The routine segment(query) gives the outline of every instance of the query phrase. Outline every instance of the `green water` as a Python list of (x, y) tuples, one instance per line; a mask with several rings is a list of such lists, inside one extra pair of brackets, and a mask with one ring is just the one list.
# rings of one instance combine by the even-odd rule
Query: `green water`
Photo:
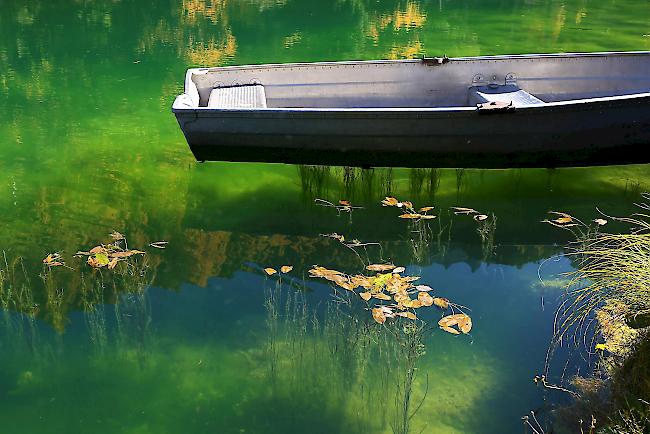
[[(650, 11), (648, 1), (398, 1), (186, 0), (179, 2), (57, 2), (0, 0), (0, 248), (3, 252), (0, 299), (0, 433), (388, 433), (399, 428), (402, 383), (409, 368), (401, 327), (375, 325), (358, 297), (351, 306), (334, 303), (331, 287), (306, 275), (314, 263), (350, 273), (362, 272), (362, 263), (353, 251), (319, 235), (333, 232), (381, 244), (360, 251), (361, 259), (402, 264), (438, 294), (471, 309), (474, 327), (470, 336), (453, 336), (435, 329), (423, 332), (411, 400), (410, 433), (521, 433), (521, 416), (532, 410), (544, 415), (565, 397), (537, 389), (531, 379), (542, 371), (561, 284), (556, 273), (570, 269), (568, 260), (544, 261), (560, 252), (569, 235), (540, 222), (549, 210), (564, 210), (586, 220), (596, 217), (595, 206), (609, 213), (628, 214), (641, 192), (650, 189), (650, 166), (544, 170), (443, 170), (310, 168), (286, 165), (195, 163), (169, 109), (188, 66), (250, 63), (410, 57), (416, 55), (474, 55), (512, 53), (650, 49)], [(106, 241), (113, 229), (127, 235), (130, 247), (147, 250), (145, 257), (96, 273), (72, 254)], [(439, 219), (415, 228), (378, 203), (386, 195), (435, 207)], [(481, 238), (476, 221), (448, 213), (448, 206), (470, 206), (497, 218)], [(315, 199), (348, 200), (363, 207), (350, 215), (313, 204)], [(295, 266), (283, 283), (264, 276), (263, 267)], [(46, 269), (40, 260), (58, 250), (70, 268)], [(421, 317), (434, 326), (442, 312), (430, 310)], [(164, 251), (147, 245), (158, 240), (170, 241)], [(550, 283), (540, 284), (537, 271), (543, 262), (541, 273)]]

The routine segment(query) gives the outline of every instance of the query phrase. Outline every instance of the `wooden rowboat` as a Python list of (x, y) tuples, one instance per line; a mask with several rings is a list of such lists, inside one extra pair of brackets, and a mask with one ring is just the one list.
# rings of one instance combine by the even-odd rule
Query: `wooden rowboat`
[(186, 74), (184, 92), (175, 99), (172, 110), (197, 160), (245, 161), (372, 166), (447, 167), (545, 167), (649, 162), (645, 149), (650, 145), (650, 52), (607, 52), (419, 59), (390, 61), (386, 60), (255, 65), (189, 69)]

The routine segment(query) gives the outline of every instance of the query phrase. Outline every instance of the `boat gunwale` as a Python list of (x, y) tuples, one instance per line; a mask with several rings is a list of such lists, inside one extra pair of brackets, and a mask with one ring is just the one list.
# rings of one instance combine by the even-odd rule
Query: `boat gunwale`
[[(452, 107), (381, 107), (375, 108), (371, 107), (353, 108), (319, 108), (315, 107), (293, 108), (272, 107), (268, 108), (211, 108), (203, 107), (181, 108), (172, 107), (172, 111), (177, 114), (187, 114), (192, 113), (199, 114), (240, 113), (244, 114), (259, 113), (324, 113), (384, 113), (388, 114), (395, 113), (461, 113), (478, 112), (477, 106), (462, 106)], [(650, 98), (650, 92), (632, 94), (560, 101), (547, 103), (538, 103), (515, 108), (515, 112), (529, 112), (546, 111), (550, 108), (581, 108), (611, 102), (626, 102), (638, 99)]]
[[(282, 63), (268, 63), (207, 67), (189, 68), (186, 73), (200, 73), (215, 72), (231, 70), (241, 70), (257, 68), (293, 68), (319, 66), (328, 67), (326, 66), (383, 65), (390, 65), (413, 64), (422, 63), (423, 58), (416, 58), (412, 59), (403, 59), (391, 60), (387, 59), (365, 60), (328, 61), (308, 62)], [(465, 56), (448, 58), (449, 62), (470, 62), (500, 60), (524, 60), (547, 59), (581, 58), (600, 57), (604, 58), (620, 56), (650, 56), (650, 51), (641, 50), (637, 51), (621, 51), (587, 52), (553, 53), (523, 54), (511, 54), (479, 56)], [(430, 66), (442, 66), (446, 63), (434, 64)]]

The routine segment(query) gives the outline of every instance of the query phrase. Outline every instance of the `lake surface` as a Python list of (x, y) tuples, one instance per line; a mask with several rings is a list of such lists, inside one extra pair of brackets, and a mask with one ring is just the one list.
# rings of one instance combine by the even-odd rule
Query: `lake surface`
[[(608, 213), (627, 214), (650, 185), (650, 165), (548, 170), (360, 169), (258, 164), (195, 163), (170, 109), (187, 67), (273, 62), (472, 55), (573, 51), (650, 50), (650, 12), (647, 1), (362, 1), (225, 0), (56, 2), (0, 0), (0, 297), (0, 433), (386, 433), (403, 431), (406, 374), (415, 371), (407, 416), (411, 433), (521, 433), (521, 417), (532, 411), (550, 420), (550, 410), (566, 397), (538, 389), (531, 379), (542, 372), (563, 281), (560, 273), (571, 269), (570, 260), (555, 257), (571, 239), (568, 233), (539, 222), (551, 211), (566, 211), (586, 221), (597, 217), (596, 206)], [(462, 308), (474, 320), (471, 334), (456, 336), (436, 329), (443, 311), (432, 306), (419, 316), (432, 327), (413, 332), (403, 318), (376, 325), (361, 298), (307, 275), (314, 264), (351, 274), (362, 273), (367, 263), (392, 262)], [(129, 247), (145, 251), (110, 269), (94, 270), (73, 253), (110, 241), (112, 230), (126, 235)], [(398, 218), (399, 210), (379, 203), (386, 195), (412, 201), (416, 207), (433, 206), (436, 219), (417, 223)], [(489, 216), (484, 223), (449, 211), (451, 206), (471, 207)], [(347, 212), (320, 205), (314, 199), (350, 201), (361, 208)], [(375, 244), (350, 249), (324, 233)], [(41, 260), (58, 251), (67, 266), (48, 268)], [(289, 274), (266, 276), (264, 267), (294, 266)], [(587, 362), (571, 362), (571, 369), (589, 370)], [(560, 382), (562, 363), (550, 377)], [(149, 244), (168, 240), (163, 250)]]

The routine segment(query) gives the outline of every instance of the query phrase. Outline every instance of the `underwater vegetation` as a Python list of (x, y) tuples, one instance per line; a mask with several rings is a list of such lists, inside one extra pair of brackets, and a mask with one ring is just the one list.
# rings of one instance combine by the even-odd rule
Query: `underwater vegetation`
[[(256, 278), (247, 294), (231, 300), (227, 295), (215, 295), (214, 316), (225, 315), (217, 309), (257, 305), (260, 313), (230, 324), (225, 317), (217, 328), (198, 316), (194, 334), (159, 333), (151, 298), (157, 265), (149, 253), (167, 248), (166, 241), (150, 243), (148, 251), (131, 248), (125, 236), (115, 231), (109, 235), (110, 241), (76, 252), (71, 258), (58, 251), (44, 256), (40, 278), (32, 282), (22, 261), (5, 259), (0, 274), (3, 329), (2, 350), (11, 348), (11, 357), (4, 357), (0, 385), (11, 400), (0, 412), (14, 430), (28, 414), (17, 410), (21, 402), (53, 400), (25, 432), (55, 432), (60, 429), (133, 432), (287, 432), (358, 433), (481, 432), (486, 406), (480, 402), (494, 390), (507, 388), (502, 365), (478, 346), (472, 347), (475, 336), (486, 324), (431, 275), (422, 274), (424, 255), (447, 255), (452, 225), (465, 221), (487, 257), (493, 254), (496, 215), (460, 205), (444, 209), (387, 196), (375, 207), (389, 214), (412, 248), (412, 259), (400, 266), (386, 243), (360, 240), (352, 234), (320, 233), (320, 265), (294, 264), (283, 256), (273, 264), (252, 267)], [(576, 240), (566, 252), (575, 269), (542, 287), (570, 285), (558, 309), (548, 364), (559, 346), (583, 346), (596, 374), (553, 382), (548, 370), (536, 378), (539, 388), (573, 397), (569, 404), (534, 410), (524, 418), (524, 427), (534, 433), (550, 432), (548, 418), (553, 418), (553, 432), (642, 432), (647, 420), (647, 365), (644, 315), (650, 310), (647, 294), (648, 228), (645, 214), (622, 219), (603, 215), (586, 224), (568, 213), (552, 212), (544, 223), (567, 230)], [(315, 201), (347, 230), (354, 227), (346, 223), (368, 208), (343, 199)], [(79, 415), (54, 416), (80, 404), (80, 400), (112, 408), (115, 413), (84, 408)], [(633, 225), (629, 234), (604, 233), (613, 223)], [(80, 290), (71, 291), (66, 287), (69, 275), (78, 275)], [(352, 260), (328, 262), (339, 249)], [(628, 261), (640, 263), (638, 273), (628, 277)], [(85, 330), (77, 330), (73, 318), (80, 315)], [(52, 325), (55, 333), (44, 328), (41, 319)], [(499, 427), (485, 427), (484, 432), (499, 432)], [(150, 397), (146, 402), (134, 398), (139, 395)]]
[[(554, 218), (544, 222), (571, 231), (575, 239), (567, 248), (566, 256), (571, 259), (575, 269), (563, 275), (567, 279), (565, 295), (556, 315), (554, 337), (549, 354), (562, 345), (570, 345), (580, 349), (592, 362), (593, 374), (589, 376), (576, 376), (568, 381), (575, 399), (569, 407), (558, 409), (559, 427), (571, 433), (570, 418), (581, 420), (580, 430), (598, 433), (642, 433), (650, 431), (650, 374), (649, 332), (650, 320), (650, 210), (650, 194), (641, 194), (645, 202), (636, 204), (639, 211), (628, 217), (615, 217), (599, 211), (601, 215), (588, 224), (566, 213), (552, 212)], [(604, 228), (612, 224), (625, 225), (629, 230), (619, 233), (607, 233)], [(578, 426), (573, 422), (573, 431)]]

